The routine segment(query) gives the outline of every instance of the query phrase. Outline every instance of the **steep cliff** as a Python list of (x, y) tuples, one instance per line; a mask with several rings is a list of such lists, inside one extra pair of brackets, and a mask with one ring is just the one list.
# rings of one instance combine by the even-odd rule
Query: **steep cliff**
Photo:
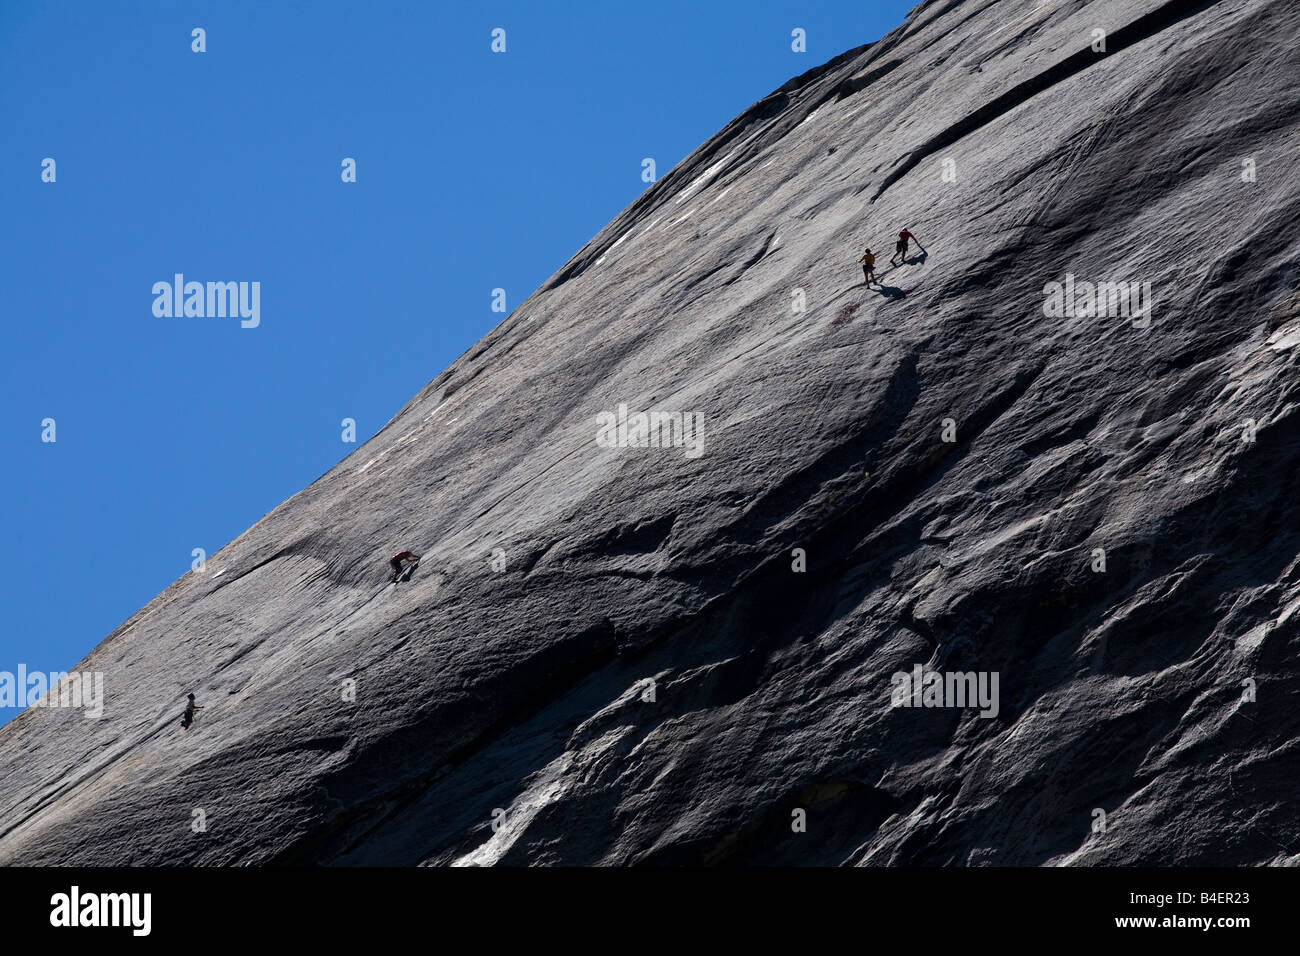
[[(849, 51), (763, 98), (651, 187), (485, 339), (423, 389), (375, 438), (156, 598), (100, 644), (78, 668), (105, 674), (105, 716), (32, 708), (0, 730), (0, 863), (248, 864), (309, 863), (1268, 864), (1300, 861), (1297, 521), (1300, 457), (1298, 244), (1300, 127), (1300, 8), (1288, 0), (929, 0), (881, 42)], [(894, 707), (898, 677), (917, 667), (997, 681), (996, 706)], [(670, 447), (613, 447), (651, 410), (684, 415)], [(386, 559), (407, 546), (425, 556), (408, 581), (390, 586)], [(894, 236), (907, 225), (926, 251), (891, 269)], [(179, 731), (177, 702), (191, 689), (206, 707), (192, 731)], [(857, 258), (873, 248), (882, 285), (864, 286)]]

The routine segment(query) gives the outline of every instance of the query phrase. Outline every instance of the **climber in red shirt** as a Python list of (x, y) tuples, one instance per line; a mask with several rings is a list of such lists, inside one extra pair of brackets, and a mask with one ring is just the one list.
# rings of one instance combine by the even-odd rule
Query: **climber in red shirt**
[(916, 241), (916, 243), (923, 253), (925, 253), (925, 249), (916, 238), (906, 227), (899, 234), (898, 240), (896, 244), (896, 250), (890, 261), (891, 266), (898, 265), (895, 261), (901, 253), (903, 263), (906, 263), (909, 241)]
[(395, 555), (390, 561), (390, 565), (393, 570), (391, 581), (395, 583), (403, 570), (402, 561), (409, 561), (412, 565), (420, 560), (420, 555), (414, 553), (408, 550), (405, 550)]

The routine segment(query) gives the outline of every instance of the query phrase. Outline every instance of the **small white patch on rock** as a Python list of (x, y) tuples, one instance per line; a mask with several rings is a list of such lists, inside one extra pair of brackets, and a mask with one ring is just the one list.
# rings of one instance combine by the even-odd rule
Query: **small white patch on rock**
[(1275, 351), (1281, 351), (1289, 349), (1300, 343), (1300, 325), (1290, 324), (1275, 331), (1268, 341), (1268, 346)]

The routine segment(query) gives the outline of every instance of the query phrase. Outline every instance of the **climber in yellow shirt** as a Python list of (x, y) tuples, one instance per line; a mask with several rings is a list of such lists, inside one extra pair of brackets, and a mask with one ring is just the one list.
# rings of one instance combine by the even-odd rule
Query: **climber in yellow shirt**
[(874, 281), (879, 281), (875, 279), (874, 269), (875, 257), (869, 248), (866, 248), (864, 254), (858, 261), (863, 264), (864, 277), (868, 286)]

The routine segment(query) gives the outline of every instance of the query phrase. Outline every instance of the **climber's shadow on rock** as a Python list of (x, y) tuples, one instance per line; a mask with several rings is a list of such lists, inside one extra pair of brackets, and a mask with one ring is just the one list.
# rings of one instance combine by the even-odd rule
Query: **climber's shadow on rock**
[(419, 566), (419, 562), (417, 561), (408, 568), (399, 576), (398, 580), (403, 583), (409, 581)]
[(888, 299), (900, 299), (906, 296), (906, 292), (898, 287), (888, 286), (882, 283), (877, 286), (876, 291), (880, 291), (881, 295)]

